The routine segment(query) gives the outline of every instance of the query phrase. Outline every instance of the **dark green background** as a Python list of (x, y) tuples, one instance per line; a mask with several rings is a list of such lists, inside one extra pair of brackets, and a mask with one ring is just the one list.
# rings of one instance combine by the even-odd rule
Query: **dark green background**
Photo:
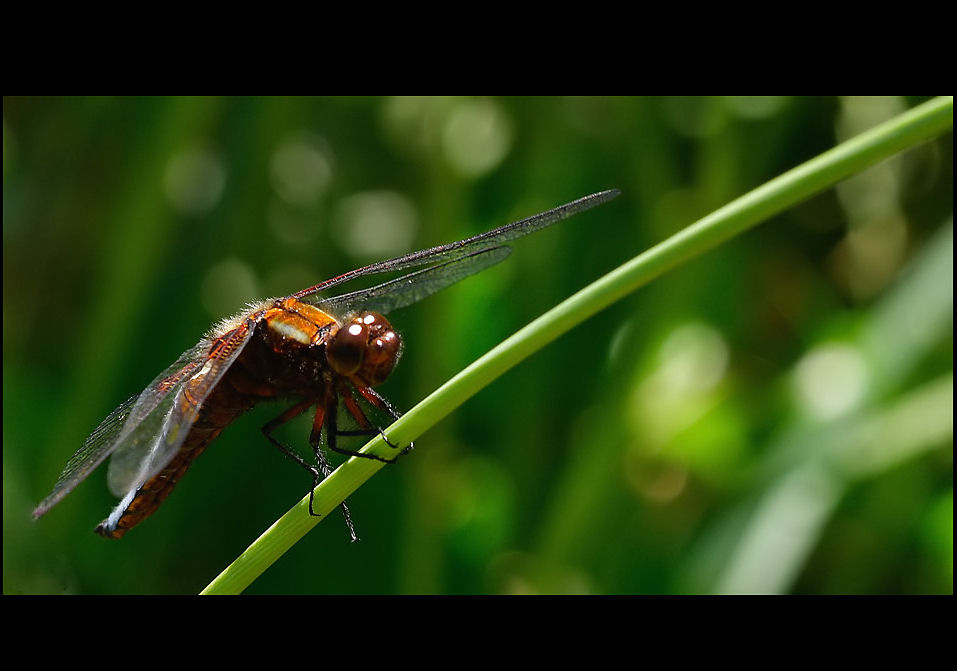
[[(621, 188), (621, 198), (517, 243), (508, 262), (392, 317), (406, 342), (403, 359), (381, 391), (400, 408), (409, 408), (464, 365), (579, 288), (721, 205), (848, 137), (923, 101), (917, 98), (3, 98), (3, 593), (195, 593), (306, 492), (309, 477), (265, 441), (258, 429), (284, 406), (258, 408), (235, 423), (199, 460), (159, 512), (118, 543), (91, 533), (113, 504), (102, 468), (38, 523), (29, 518), (67, 460), (101, 419), (197, 341), (209, 326), (254, 299), (287, 294), (364, 263), (474, 234), (605, 188)], [(419, 440), (412, 455), (378, 474), (349, 500), (362, 542), (353, 545), (339, 516), (324, 521), (247, 591), (253, 593), (687, 593), (774, 591), (802, 593), (951, 593), (953, 573), (952, 366), (952, 133), (804, 203), (669, 274), (569, 333), (504, 376)], [(363, 232), (383, 248), (365, 252), (347, 242), (351, 229), (367, 224), (374, 205), (386, 232), (405, 231), (406, 243)], [(305, 445), (308, 423), (283, 428), (285, 441)]]

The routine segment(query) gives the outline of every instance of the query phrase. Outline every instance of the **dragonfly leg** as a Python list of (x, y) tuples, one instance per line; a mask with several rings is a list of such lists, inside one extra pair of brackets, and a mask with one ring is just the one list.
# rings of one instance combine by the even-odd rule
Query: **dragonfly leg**
[[(389, 414), (393, 420), (397, 420), (401, 417), (401, 413), (386, 399), (379, 394), (372, 387), (357, 387), (357, 391), (369, 402)], [(387, 435), (380, 429), (376, 429), (386, 443), (394, 449), (399, 449), (399, 445), (390, 441)], [(410, 444), (402, 450), (400, 454), (389, 463), (393, 462), (400, 456), (402, 456), (414, 449), (414, 442), (410, 442)]]
[[(374, 460), (391, 464), (411, 449), (411, 445), (395, 457), (390, 459), (371, 454), (348, 450), (339, 447), (336, 442), (336, 437), (341, 436), (372, 435), (378, 433), (392, 449), (397, 449), (397, 445), (389, 441), (382, 429), (373, 426), (360, 407), (348, 388), (341, 389), (343, 402), (350, 414), (362, 429), (339, 431), (337, 425), (337, 416), (338, 402), (334, 397), (327, 407), (326, 429), (329, 447), (334, 451), (341, 454)], [(391, 405), (376, 393), (372, 392), (373, 398), (381, 400), (385, 405), (374, 404), (386, 411), (396, 420), (400, 416)], [(363, 398), (371, 399), (363, 393)]]
[[(318, 443), (313, 446), (319, 468), (318, 469), (271, 435), (276, 428), (290, 421), (304, 412), (314, 403), (314, 399), (307, 399), (293, 406), (266, 424), (261, 429), (266, 438), (284, 454), (312, 474), (313, 478), (313, 485), (310, 489), (309, 498), (309, 513), (313, 516), (320, 516), (314, 509), (314, 491), (321, 481), (330, 475), (333, 470), (327, 460)], [(358, 540), (348, 507), (345, 502), (340, 505), (353, 542)], [(318, 420), (321, 427), (323, 410), (320, 403), (317, 409)]]

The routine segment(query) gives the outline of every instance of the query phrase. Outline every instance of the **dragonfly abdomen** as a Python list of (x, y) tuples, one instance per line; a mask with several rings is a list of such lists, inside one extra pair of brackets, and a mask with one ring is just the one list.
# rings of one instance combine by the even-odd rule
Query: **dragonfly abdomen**
[(138, 489), (132, 499), (127, 503), (125, 498), (109, 516), (95, 528), (96, 533), (107, 538), (118, 539), (153, 513), (167, 497), (195, 459), (203, 452), (209, 443), (219, 435), (222, 429), (203, 436), (194, 429), (174, 458), (163, 470)]

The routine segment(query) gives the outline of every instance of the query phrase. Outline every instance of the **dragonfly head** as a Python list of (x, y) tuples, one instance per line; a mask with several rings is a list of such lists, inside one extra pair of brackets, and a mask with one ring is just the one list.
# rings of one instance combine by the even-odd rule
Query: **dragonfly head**
[(337, 373), (351, 378), (355, 378), (368, 386), (375, 386), (383, 382), (389, 375), (398, 359), (401, 346), (401, 339), (384, 316), (374, 312), (363, 312), (341, 327), (331, 338), (326, 346), (326, 356), (330, 366)]

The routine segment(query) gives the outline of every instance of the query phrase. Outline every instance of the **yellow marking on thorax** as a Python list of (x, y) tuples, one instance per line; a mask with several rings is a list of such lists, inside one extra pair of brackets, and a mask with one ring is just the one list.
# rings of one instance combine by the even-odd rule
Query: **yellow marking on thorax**
[(285, 339), (294, 341), (306, 346), (316, 343), (321, 329), (336, 322), (334, 318), (321, 310), (315, 307), (292, 298), (287, 298), (282, 301), (279, 307), (268, 310), (264, 316), (270, 330)]

